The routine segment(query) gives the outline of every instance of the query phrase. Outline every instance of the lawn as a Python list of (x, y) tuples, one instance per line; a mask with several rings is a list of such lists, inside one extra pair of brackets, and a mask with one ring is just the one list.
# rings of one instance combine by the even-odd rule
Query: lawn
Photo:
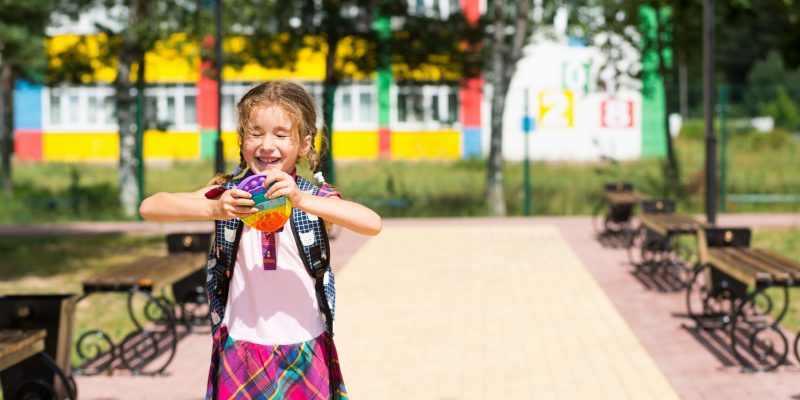
[[(434, 217), (487, 215), (482, 193), (485, 185), (486, 159), (453, 161), (382, 161), (342, 162), (337, 164), (337, 185), (346, 197), (369, 205), (385, 217)], [(44, 164), (16, 163), (14, 167), (15, 195), (0, 202), (0, 223), (30, 223), (81, 220), (121, 220), (117, 196), (117, 173), (115, 165), (77, 164)], [(531, 208), (534, 215), (588, 215), (604, 181), (631, 181), (641, 191), (655, 197), (663, 195), (662, 162), (656, 158), (624, 162), (531, 162)], [(750, 134), (735, 136), (730, 142), (728, 157), (727, 192), (737, 194), (800, 194), (800, 146), (787, 136)], [(205, 185), (212, 176), (213, 164), (209, 162), (148, 163), (145, 174), (145, 193), (194, 190)], [(678, 202), (681, 211), (697, 213), (703, 212), (703, 141), (697, 138), (681, 137), (676, 142), (681, 174)], [(504, 169), (506, 198), (510, 215), (521, 215), (524, 208), (523, 166), (521, 162), (506, 162)], [(800, 201), (774, 203), (729, 203), (728, 212), (800, 212)]]

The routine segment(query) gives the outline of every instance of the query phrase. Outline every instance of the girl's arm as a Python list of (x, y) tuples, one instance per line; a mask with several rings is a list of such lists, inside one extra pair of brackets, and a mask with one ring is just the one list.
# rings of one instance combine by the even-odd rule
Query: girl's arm
[(146, 198), (142, 203), (139, 210), (141, 216), (148, 220), (160, 222), (167, 222), (187, 220), (225, 220), (245, 217), (259, 210), (253, 207), (254, 203), (249, 192), (237, 189), (227, 190), (216, 198), (208, 199), (204, 194), (215, 187), (209, 186), (193, 192), (179, 192), (175, 193), (165, 192), (160, 192)]
[(301, 210), (319, 217), (328, 222), (339, 225), (358, 233), (373, 236), (378, 234), (382, 228), (382, 221), (380, 216), (372, 210), (360, 204), (335, 197), (326, 197), (315, 196), (300, 190), (291, 176), (281, 171), (270, 171), (267, 175), (264, 185), (268, 185), (274, 181), (275, 183), (266, 194), (270, 198), (281, 196), (287, 196), (291, 201), (293, 206)]
[(373, 236), (378, 234), (382, 228), (382, 221), (380, 216), (372, 210), (360, 204), (337, 197), (326, 197), (315, 196), (307, 193), (301, 192), (302, 194), (297, 204), (293, 203), (294, 206), (306, 212), (317, 216), (328, 222), (336, 224), (361, 234)]

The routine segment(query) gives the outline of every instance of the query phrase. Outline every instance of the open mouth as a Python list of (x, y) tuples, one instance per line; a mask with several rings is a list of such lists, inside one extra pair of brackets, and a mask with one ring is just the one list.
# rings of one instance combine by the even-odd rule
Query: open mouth
[(269, 157), (257, 157), (256, 159), (260, 164), (267, 165), (274, 165), (280, 162), (281, 158)]

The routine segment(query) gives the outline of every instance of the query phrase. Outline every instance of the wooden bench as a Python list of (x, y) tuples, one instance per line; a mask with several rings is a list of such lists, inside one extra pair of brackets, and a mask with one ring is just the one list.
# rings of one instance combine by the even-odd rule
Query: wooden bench
[(132, 263), (106, 272), (82, 281), (84, 295), (100, 292), (125, 292), (136, 290), (151, 292), (157, 291), (195, 272), (205, 264), (206, 253), (188, 253), (170, 254), (166, 256), (156, 256), (140, 258)]
[(76, 297), (74, 294), (14, 294), (0, 297), (0, 379), (4, 399), (41, 398), (75, 399), (77, 395), (77, 388), (70, 372), (70, 356), (73, 311)]
[(607, 244), (616, 247), (629, 247), (632, 234), (635, 230), (632, 222), (636, 204), (648, 197), (636, 191), (630, 183), (621, 182), (619, 183), (606, 183), (603, 187), (603, 196), (593, 212), (594, 228), (600, 240)]
[[(698, 231), (700, 263), (687, 290), (687, 307), (689, 315), (696, 321), (696, 328), (727, 329), (733, 353), (746, 370), (770, 371), (785, 362), (790, 348), (786, 334), (779, 324), (787, 314), (789, 307), (789, 287), (800, 287), (800, 263), (769, 251), (750, 247), (751, 233), (750, 228), (706, 228)], [(782, 288), (783, 298), (775, 299), (766, 290), (773, 287)], [(793, 340), (794, 355), (800, 360), (798, 352), (799, 335)]]
[[(204, 289), (206, 258), (210, 243), (210, 234), (167, 234), (168, 255), (144, 257), (131, 263), (108, 271), (82, 281), (83, 294), (79, 301), (93, 294), (123, 292), (128, 294), (127, 313), (135, 327), (135, 331), (126, 336), (118, 345), (103, 330), (93, 329), (83, 333), (76, 342), (77, 354), (84, 362), (81, 368), (76, 369), (76, 374), (93, 375), (115, 368), (127, 368), (136, 374), (149, 375), (162, 374), (174, 357), (178, 337), (176, 323), (183, 323), (190, 330), (199, 318), (205, 326), (207, 308), (199, 315), (194, 311), (190, 312), (187, 303), (193, 303), (197, 306), (206, 301)], [(144, 302), (142, 317), (137, 317), (134, 307), (137, 298)], [(163, 293), (168, 287), (172, 287), (175, 303)], [(101, 343), (105, 351), (93, 350)], [(176, 307), (180, 307), (180, 313), (176, 316)], [(168, 357), (163, 357), (162, 353), (169, 353)]]

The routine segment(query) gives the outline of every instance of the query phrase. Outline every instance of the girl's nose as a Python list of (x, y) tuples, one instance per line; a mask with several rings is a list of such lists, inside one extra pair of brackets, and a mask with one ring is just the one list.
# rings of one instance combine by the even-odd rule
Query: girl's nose
[(261, 143), (261, 147), (266, 150), (273, 150), (274, 148), (275, 141), (271, 134), (264, 134), (262, 138)]

